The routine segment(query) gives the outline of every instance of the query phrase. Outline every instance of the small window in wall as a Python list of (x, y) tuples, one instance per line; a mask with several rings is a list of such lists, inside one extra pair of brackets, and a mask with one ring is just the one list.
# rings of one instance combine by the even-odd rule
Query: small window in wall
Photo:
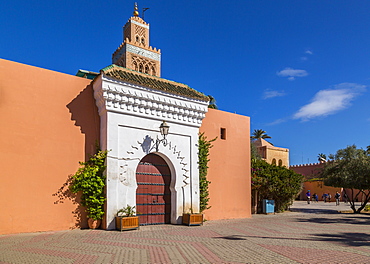
[(221, 128), (220, 133), (220, 137), (221, 139), (226, 140), (226, 128)]
[(276, 165), (276, 159), (274, 159), (276, 158), (272, 159), (272, 165)]
[(284, 165), (283, 164), (282, 160), (280, 159), (279, 158), (278, 165), (280, 166)]

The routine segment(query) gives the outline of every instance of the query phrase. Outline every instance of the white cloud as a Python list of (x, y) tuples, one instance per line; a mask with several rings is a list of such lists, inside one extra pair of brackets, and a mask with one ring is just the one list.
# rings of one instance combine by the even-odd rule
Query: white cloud
[(301, 61), (306, 61), (310, 58), (308, 56), (314, 55), (312, 54), (314, 53), (310, 50), (308, 49), (303, 52), (307, 55), (300, 57)]
[(285, 96), (285, 92), (283, 91), (266, 90), (265, 90), (262, 98), (265, 99), (267, 99), (277, 97)]
[(277, 73), (278, 76), (287, 77), (288, 77), (288, 80), (295, 80), (296, 77), (304, 77), (308, 75), (307, 71), (298, 69), (295, 69), (287, 67), (287, 68), (278, 72)]
[(349, 107), (354, 98), (366, 90), (366, 86), (364, 85), (353, 83), (342, 83), (335, 86), (331, 89), (322, 90), (316, 93), (316, 94), (309, 104), (305, 105), (299, 109), (297, 113), (294, 114), (293, 119), (300, 119), (303, 121), (307, 121), (310, 119), (318, 117), (323, 117), (332, 114)]
[(270, 123), (267, 123), (266, 126), (272, 126), (280, 124), (285, 122), (288, 120), (285, 118), (280, 118), (282, 119), (278, 119)]
[(305, 53), (308, 54), (313, 55), (313, 52), (310, 50), (306, 50)]

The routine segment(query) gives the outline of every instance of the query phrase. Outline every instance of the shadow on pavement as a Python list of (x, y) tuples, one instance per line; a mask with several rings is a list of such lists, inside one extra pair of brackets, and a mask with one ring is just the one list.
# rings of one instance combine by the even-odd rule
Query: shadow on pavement
[(246, 238), (243, 238), (243, 235), (232, 235), (232, 236), (217, 237), (215, 237), (219, 239), (234, 240), (246, 240)]
[(214, 239), (239, 240), (246, 240), (249, 238), (257, 238), (271, 240), (282, 240), (313, 241), (322, 241), (332, 243), (337, 243), (342, 244), (348, 246), (358, 247), (363, 246), (370, 246), (370, 235), (365, 233), (341, 233), (337, 234), (312, 234), (311, 237), (309, 236), (297, 238), (298, 237), (284, 237), (262, 236), (254, 235), (256, 236), (246, 235), (238, 235), (219, 237), (214, 237)]
[(362, 246), (370, 246), (370, 235), (365, 233), (343, 233), (339, 234), (316, 234), (316, 235), (319, 241), (324, 241), (340, 243), (349, 246), (357, 247)]
[(290, 211), (295, 212), (311, 213), (314, 214), (338, 214), (341, 213), (337, 211), (332, 209), (328, 209), (310, 208), (291, 208)]
[(362, 225), (366, 225), (370, 226), (370, 216), (365, 216), (356, 215), (352, 216), (348, 216), (341, 218), (334, 218), (334, 219), (326, 217), (318, 217), (312, 218), (314, 217), (306, 218), (297, 218), (296, 221), (301, 222), (317, 223), (322, 224), (334, 224), (332, 223), (341, 224), (351, 224)]

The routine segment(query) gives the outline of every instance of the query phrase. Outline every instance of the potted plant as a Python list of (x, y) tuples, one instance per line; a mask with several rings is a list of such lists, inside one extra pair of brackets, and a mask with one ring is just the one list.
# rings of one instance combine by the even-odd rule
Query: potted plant
[(202, 213), (193, 213), (193, 212), (192, 208), (190, 213), (183, 213), (182, 222), (184, 225), (193, 226), (199, 225), (203, 225), (203, 221), (204, 221)]
[(89, 227), (93, 229), (98, 228), (104, 215), (104, 205), (106, 198), (104, 193), (105, 181), (105, 177), (104, 172), (106, 168), (105, 162), (107, 155), (108, 151), (104, 151), (98, 150), (97, 153), (91, 156), (88, 161), (84, 162), (79, 162), (81, 166), (76, 173), (72, 176), (72, 180), (70, 188), (73, 193), (77, 193), (81, 192), (81, 204), (86, 207), (87, 214)]
[(123, 231), (124, 230), (129, 230), (138, 229), (139, 227), (139, 218), (140, 217), (136, 216), (135, 206), (133, 206), (127, 205), (127, 206), (123, 208), (118, 211), (115, 218), (116, 222), (116, 226), (117, 230)]

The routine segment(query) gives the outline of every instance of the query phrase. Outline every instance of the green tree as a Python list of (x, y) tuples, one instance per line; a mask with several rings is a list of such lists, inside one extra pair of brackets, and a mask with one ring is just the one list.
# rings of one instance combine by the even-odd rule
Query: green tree
[(253, 135), (249, 137), (252, 139), (258, 139), (260, 138), (265, 139), (269, 139), (272, 138), (265, 133), (267, 132), (261, 129), (255, 129), (252, 134)]
[[(324, 185), (330, 186), (344, 188), (344, 191), (348, 198), (353, 213), (360, 213), (369, 201), (370, 199), (370, 154), (367, 150), (359, 149), (354, 145), (346, 147), (348, 148), (338, 150), (335, 154), (330, 156), (334, 159), (326, 164), (322, 171), (322, 176), (324, 179)], [(355, 203), (360, 197), (360, 193), (363, 196), (360, 205), (357, 209)], [(346, 189), (352, 190), (348, 194)]]
[(207, 141), (207, 137), (203, 134), (205, 133), (201, 133), (199, 136), (198, 147), (199, 154), (198, 155), (199, 177), (199, 181), (200, 203), (200, 212), (204, 212), (203, 211), (210, 208), (208, 205), (209, 198), (209, 194), (208, 187), (211, 182), (207, 180), (208, 167), (209, 157), (208, 159), (209, 155), (210, 148), (212, 148), (212, 142), (216, 140), (217, 138), (212, 139)]
[(254, 159), (262, 159), (261, 156), (258, 152), (257, 148), (254, 144), (250, 144), (251, 159), (253, 160)]
[(251, 171), (252, 179), (252, 188), (258, 191), (259, 200), (264, 199), (273, 199), (275, 202), (275, 211), (279, 212), (287, 209), (292, 203), (294, 199), (298, 194), (301, 190), (302, 187), (303, 175), (296, 173), (288, 168), (274, 165), (270, 164), (263, 160), (257, 159), (252, 159), (252, 167)]

